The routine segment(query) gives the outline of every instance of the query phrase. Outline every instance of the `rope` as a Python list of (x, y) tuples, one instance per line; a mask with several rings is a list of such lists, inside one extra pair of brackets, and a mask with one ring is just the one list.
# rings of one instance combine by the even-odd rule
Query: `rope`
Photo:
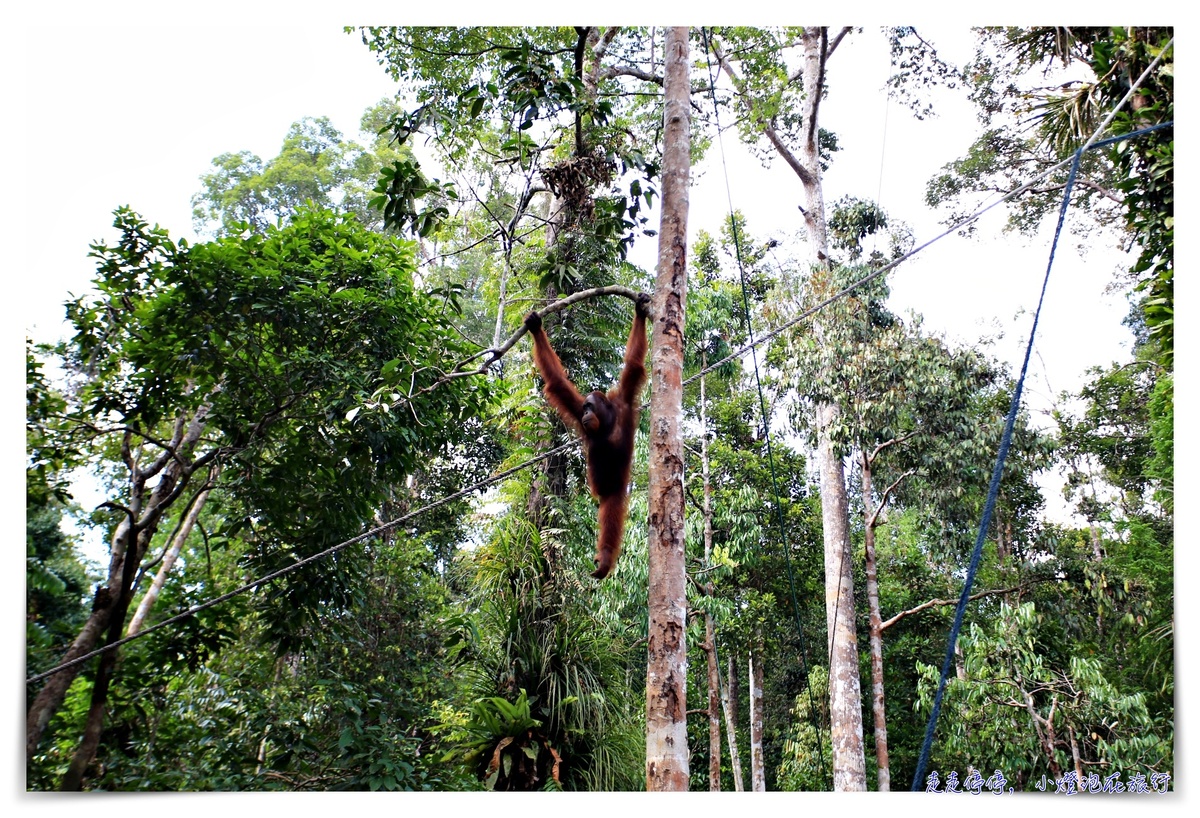
[(729, 208), (732, 235), (739, 272), (746, 331), (751, 343), (753, 365), (758, 394), (775, 508), (780, 535), (780, 546), (784, 555), (793, 613), (801, 647), (801, 662), (810, 703), (810, 715), (817, 734), (817, 750), (822, 778), (826, 777), (823, 740), (811, 687), (808, 683), (807, 645), (804, 635), (803, 624), (797, 600), (793, 568), (790, 560), (789, 543), (781, 502), (770, 431), (770, 420), (759, 370), (750, 310), (744, 265), (741, 250), (741, 242), (734, 210), (722, 133), (719, 121), (719, 109), (715, 94), (715, 78), (712, 72), (712, 64), (708, 57), (710, 47), (707, 27), (701, 30), (706, 48), (706, 60), (708, 67), (715, 122)]
[(413, 518), (507, 478), (538, 462), (576, 445), (577, 441), (570, 441), (519, 464), (377, 527), (335, 545), (206, 602), (191, 608), (130, 636), (125, 637), (27, 679), (25, 684), (32, 684), (155, 631), (207, 609), (273, 580), (291, 573), (311, 563), (337, 552), (348, 546), (389, 531)]
[(957, 641), (982, 553), (982, 549), (997, 498), (1004, 464), (1010, 445), (1021, 396), (1049, 278), (1080, 161), (1085, 151), (1146, 133), (1164, 127), (1173, 126), (1173, 121), (1097, 142), (1097, 138), (1107, 127), (1168, 50), (1173, 42), (1173, 38), (1147, 68), (1083, 146), (1076, 151), (1070, 161), (1071, 167), (1060, 208), (1053, 242), (1019, 377), (1016, 384), (991, 480), (988, 495), (968, 570), (956, 609), (932, 709), (911, 787), (911, 791), (920, 791), (926, 768)]
[[(361, 540), (385, 532), (414, 517), (506, 478), (577, 443), (571, 441), (453, 494), (301, 561), (145, 629), (132, 636), (116, 641), (26, 679), (26, 684), (32, 684), (85, 661), (229, 599)], [(829, 305), (909, 259), (938, 241), (979, 218), (989, 210), (1038, 183), (1071, 160), (1067, 159), (1057, 164), (1033, 179), (977, 211), (898, 259), (855, 282), (797, 316), (683, 380), (685, 386), (775, 337)], [(1173, 126), (1173, 121), (1097, 142), (1091, 147), (1098, 148), (1126, 138)]]

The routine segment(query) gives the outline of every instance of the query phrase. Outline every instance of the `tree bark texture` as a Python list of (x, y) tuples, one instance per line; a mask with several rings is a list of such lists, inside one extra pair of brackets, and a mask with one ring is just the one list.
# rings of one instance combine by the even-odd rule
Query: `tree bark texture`
[(649, 528), (648, 545), (649, 577), (648, 599), (647, 730), (646, 782), (647, 791), (687, 791), (689, 778), (686, 714), (686, 590), (682, 427), (682, 373), (686, 292), (686, 250), (689, 176), (690, 172), (689, 135), (690, 131), (688, 33), (686, 26), (669, 28), (665, 44), (665, 95), (662, 209), (654, 313), (652, 353), (648, 505)]
[(890, 773), (888, 752), (882, 653), (882, 619), (880, 609), (875, 542), (875, 530), (878, 519), (878, 509), (872, 509), (872, 460), (864, 453), (862, 460), (862, 481), (865, 525), (864, 531), (866, 588), (869, 611), (869, 641), (872, 683), (872, 704), (877, 765), (878, 792), (890, 791)]
[(750, 709), (751, 713), (750, 726), (750, 755), (752, 792), (766, 792), (763, 745), (763, 676), (761, 640), (756, 639), (756, 645), (749, 655)]
[[(825, 564), (827, 621), (829, 632), (831, 742), (833, 754), (833, 787), (835, 791), (865, 791), (866, 781), (853, 581), (853, 563), (848, 532), (849, 514), (843, 462), (831, 436), (840, 412), (834, 403), (816, 406)], [(808, 173), (802, 181), (806, 204), (804, 215), (815, 276), (828, 270), (828, 243), (818, 146), (818, 108), (823, 88), (827, 39), (824, 28), (810, 26), (802, 36), (804, 101), (801, 114), (803, 132), (798, 160)], [(820, 313), (812, 326), (817, 343), (822, 343), (825, 334)]]
[(744, 787), (740, 757), (737, 741), (737, 723), (739, 688), (735, 662), (732, 655), (727, 657), (728, 679), (723, 701), (726, 723), (726, 731), (727, 741), (731, 758), (731, 765), (736, 793), (744, 791)]
[[(820, 470), (825, 563), (827, 620), (830, 628), (830, 716), (835, 790), (866, 790), (861, 709), (861, 688), (858, 675), (852, 572), (844, 466), (830, 436), (838, 418), (838, 407), (833, 404), (818, 404), (815, 410), (818, 430), (817, 454)], [(717, 60), (739, 93), (745, 112), (800, 180), (806, 202), (802, 210), (811, 251), (814, 277), (828, 270), (828, 245), (819, 156), (819, 107), (823, 90), (826, 60), (846, 32), (845, 28), (830, 45), (825, 27), (806, 27), (802, 36), (803, 65), (800, 76), (804, 91), (800, 114), (799, 148), (793, 151), (775, 128), (774, 122), (757, 104), (718, 43), (712, 44)], [(819, 314), (812, 325), (816, 342), (823, 343), (824, 331)]]

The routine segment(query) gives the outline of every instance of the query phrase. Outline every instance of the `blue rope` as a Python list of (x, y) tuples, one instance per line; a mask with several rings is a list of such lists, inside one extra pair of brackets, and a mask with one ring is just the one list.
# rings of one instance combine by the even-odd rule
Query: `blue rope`
[(981, 556), (986, 534), (998, 495), (1003, 468), (1010, 444), (1045, 293), (1073, 187), (1083, 152), (1166, 127), (1173, 127), (1173, 121), (1096, 142), (1076, 151), (1060, 208), (1056, 230), (1043, 283), (1020, 374), (1014, 392), (990, 485), (987, 499), (964, 585), (956, 609), (931, 715), (928, 723), (911, 790), (921, 791), (946, 684), (967, 605)]

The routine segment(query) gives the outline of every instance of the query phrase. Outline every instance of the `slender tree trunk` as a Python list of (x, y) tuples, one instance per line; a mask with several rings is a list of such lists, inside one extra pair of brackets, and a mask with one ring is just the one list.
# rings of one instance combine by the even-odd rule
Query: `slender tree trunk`
[(509, 274), (508, 258), (502, 268), (499, 284), (499, 291), (497, 300), (496, 317), (492, 345), (493, 349), (499, 348), (503, 341), (504, 335), (504, 320), (507, 297), (506, 291)]
[(175, 534), (155, 577), (130, 621), (126, 632), (126, 636), (132, 636), (140, 631), (149, 612), (155, 604), (167, 577), (177, 560), (184, 544), (189, 536), (206, 502), (211, 490), (211, 482), (208, 487), (202, 490), (196, 497), (178, 530)]
[(744, 787), (740, 755), (737, 742), (737, 724), (739, 687), (734, 658), (731, 654), (727, 659), (728, 675), (726, 689), (723, 695), (723, 704), (725, 713), (727, 742), (729, 749), (735, 789), (738, 793), (744, 791)]
[[(820, 468), (825, 567), (827, 621), (830, 631), (830, 709), (834, 790), (866, 790), (865, 766), (853, 588), (852, 563), (848, 533), (849, 515), (843, 462), (831, 437), (840, 413), (836, 404), (826, 403), (815, 407), (818, 435), (817, 455)], [(824, 88), (825, 62), (832, 50), (825, 28), (807, 26), (802, 35), (803, 64), (801, 75), (804, 94), (799, 123), (799, 152), (793, 152), (778, 133), (769, 114), (756, 107), (752, 95), (742, 94), (746, 112), (801, 182), (805, 200), (803, 211), (815, 280), (828, 279), (828, 241), (823, 198), (819, 149), (819, 108)], [(745, 84), (716, 42), (713, 49), (721, 66), (739, 91), (744, 91)], [(824, 342), (825, 332), (820, 314), (813, 323), (813, 335), (819, 345)]]
[(649, 558), (646, 787), (648, 791), (686, 791), (690, 782), (686, 716), (686, 586), (682, 426), (682, 372), (687, 275), (686, 254), (689, 170), (689, 89), (688, 28), (669, 28), (665, 45), (665, 93), (662, 207), (657, 278), (655, 287), (651, 385), (648, 554)]
[(709, 791), (716, 792), (721, 791), (721, 731), (720, 727), (721, 715), (720, 678), (714, 622), (711, 614), (705, 613), (705, 627), (707, 644), (708, 696), (709, 740)]
[[(816, 406), (825, 563), (827, 620), (829, 629), (831, 743), (833, 751), (833, 786), (835, 791), (865, 791), (866, 783), (853, 580), (853, 563), (848, 530), (849, 513), (843, 461), (831, 436), (839, 418), (838, 406), (831, 403)], [(803, 32), (803, 81), (805, 100), (802, 110), (803, 132), (798, 160), (805, 171), (802, 180), (806, 204), (804, 214), (816, 276), (828, 270), (828, 245), (818, 145), (818, 108), (823, 89), (826, 34), (823, 28), (811, 27)], [(820, 314), (812, 327), (818, 343), (822, 343), (825, 333)]]
[[(709, 760), (709, 790), (715, 792), (721, 789), (720, 675), (717, 652), (714, 621), (711, 613), (705, 612), (706, 649), (708, 670)], [(712, 495), (708, 446), (706, 407), (706, 378), (702, 375), (700, 381), (701, 473), (703, 486), (704, 548), (704, 567), (710, 566), (713, 544)], [(705, 593), (712, 598), (714, 591), (714, 584), (710, 581), (705, 584)], [(706, 367), (706, 356), (702, 355), (702, 369)]]
[(872, 703), (877, 764), (878, 791), (883, 792), (890, 790), (890, 774), (887, 737), (883, 669), (882, 631), (875, 545), (875, 531), (877, 520), (877, 510), (872, 508), (872, 466), (868, 454), (862, 453), (862, 481), (863, 487), (866, 590), (869, 609), (869, 631), (872, 684)]
[(750, 706), (751, 714), (750, 725), (750, 752), (752, 792), (766, 792), (763, 747), (763, 676), (761, 638), (756, 634), (755, 645), (749, 654)]

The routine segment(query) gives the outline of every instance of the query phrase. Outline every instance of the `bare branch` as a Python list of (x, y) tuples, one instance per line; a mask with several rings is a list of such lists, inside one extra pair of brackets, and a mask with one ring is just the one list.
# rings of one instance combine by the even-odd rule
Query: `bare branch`
[(745, 84), (732, 65), (718, 42), (710, 38), (710, 45), (718, 63), (732, 82), (752, 119), (777, 151), (805, 185), (816, 185), (816, 180), (783, 142), (770, 122), (765, 120), (757, 111), (753, 99), (745, 90)]
[(654, 83), (660, 86), (664, 85), (664, 77), (653, 72), (648, 72), (634, 66), (626, 65), (612, 65), (605, 68), (601, 71), (600, 76), (605, 79), (610, 79), (620, 76), (628, 76), (645, 81)]
[(185, 415), (181, 413), (175, 421), (170, 444), (159, 444), (163, 450), (159, 457), (152, 463), (150, 467), (141, 472), (142, 479), (147, 479), (160, 472), (167, 462), (173, 459), (178, 459), (176, 451), (184, 437)]
[[(882, 623), (880, 627), (880, 633), (905, 618), (909, 616), (937, 606), (956, 605), (959, 599), (933, 599), (913, 608), (899, 613)], [(983, 597), (1007, 594), (1020, 591), (1032, 584), (1030, 581), (1010, 588), (988, 590), (979, 592), (969, 597), (967, 601), (973, 601)]]
[(869, 457), (869, 462), (874, 463), (878, 455), (883, 451), (890, 447), (906, 441), (920, 433), (914, 430), (908, 433), (892, 438), (877, 445)]
[(868, 524), (873, 526), (882, 510), (886, 507), (891, 495), (898, 487), (902, 481), (916, 473), (915, 469), (909, 469), (902, 474), (885, 489), (881, 496), (879, 504), (875, 509)]
[(619, 26), (612, 26), (605, 29), (592, 49), (594, 56), (599, 63), (606, 54), (609, 46), (621, 29)]
[(826, 55), (826, 59), (832, 55), (837, 47), (841, 42), (852, 30), (852, 26), (845, 26), (834, 38), (829, 44)]

